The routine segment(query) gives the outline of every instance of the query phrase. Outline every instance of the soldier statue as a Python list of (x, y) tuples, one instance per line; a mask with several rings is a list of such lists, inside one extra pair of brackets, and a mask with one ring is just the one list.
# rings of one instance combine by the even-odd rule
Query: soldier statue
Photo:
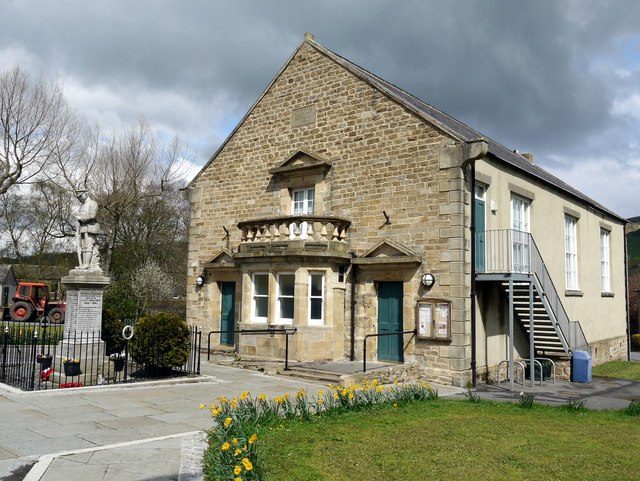
[(97, 240), (97, 236), (101, 233), (100, 226), (97, 221), (98, 207), (97, 203), (89, 196), (86, 190), (80, 190), (76, 192), (76, 196), (81, 203), (81, 206), (76, 216), (77, 221), (76, 232), (76, 239), (79, 263), (79, 267), (83, 269), (102, 271), (99, 265), (100, 259)]

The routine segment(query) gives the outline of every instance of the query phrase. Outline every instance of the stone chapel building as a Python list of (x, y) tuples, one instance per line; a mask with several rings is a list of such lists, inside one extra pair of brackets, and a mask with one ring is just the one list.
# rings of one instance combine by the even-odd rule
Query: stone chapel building
[(624, 236), (625, 220), (536, 165), (531, 155), (517, 153), (327, 49), (308, 35), (188, 188), (190, 209), (187, 322), (215, 332), (211, 344), (244, 357), (284, 359), (284, 336), (252, 335), (248, 330), (287, 327), (297, 328), (290, 340), (289, 358), (294, 361), (362, 359), (367, 334), (367, 359), (405, 364), (434, 382), (463, 386), (472, 379), (488, 379), (502, 360), (538, 356), (567, 359), (577, 350), (590, 352), (594, 364), (627, 357), (627, 327)]

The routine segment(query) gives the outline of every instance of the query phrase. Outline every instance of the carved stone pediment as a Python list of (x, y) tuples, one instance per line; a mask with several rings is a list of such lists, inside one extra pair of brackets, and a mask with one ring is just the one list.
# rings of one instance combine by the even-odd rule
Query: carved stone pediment
[(216, 268), (232, 268), (236, 267), (236, 263), (232, 252), (226, 249), (222, 249), (215, 254), (209, 261), (204, 264), (204, 267), (209, 269)]
[(275, 176), (282, 177), (293, 177), (301, 175), (317, 174), (325, 174), (332, 166), (331, 162), (320, 155), (311, 151), (304, 150), (299, 150), (294, 153), (277, 167), (270, 169), (269, 173)]
[(396, 266), (400, 268), (403, 266), (413, 266), (420, 265), (422, 261), (421, 257), (414, 251), (398, 242), (388, 239), (384, 239), (375, 245), (362, 256), (353, 259), (351, 263), (361, 266), (376, 266), (381, 267), (385, 266), (389, 267)]

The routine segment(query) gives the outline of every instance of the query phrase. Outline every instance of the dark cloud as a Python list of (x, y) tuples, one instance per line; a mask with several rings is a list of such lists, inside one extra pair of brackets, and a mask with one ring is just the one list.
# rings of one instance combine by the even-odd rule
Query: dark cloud
[[(411, 0), (242, 1), (113, 0), (106, 2), (13, 0), (0, 5), (0, 60), (4, 48), (16, 46), (38, 59), (37, 66), (50, 75), (56, 74), (82, 85), (89, 100), (94, 91), (109, 91), (108, 99), (120, 96), (113, 113), (126, 123), (145, 115), (151, 124), (178, 132), (197, 149), (198, 162), (204, 162), (271, 80), (301, 41), (304, 31), (311, 31), (320, 43), (512, 148), (533, 151), (540, 162), (575, 177), (564, 179), (581, 188), (580, 174), (570, 167), (575, 158), (614, 158), (623, 169), (637, 169), (635, 133), (639, 114), (627, 100), (640, 93), (637, 80), (640, 73), (640, 3), (635, 0), (604, 1), (582, 0), (519, 2), (504, 0)], [(626, 215), (640, 214), (640, 205), (629, 206), (620, 198), (612, 208)], [(97, 111), (108, 110), (102, 103)], [(586, 192), (597, 199), (597, 192)]]

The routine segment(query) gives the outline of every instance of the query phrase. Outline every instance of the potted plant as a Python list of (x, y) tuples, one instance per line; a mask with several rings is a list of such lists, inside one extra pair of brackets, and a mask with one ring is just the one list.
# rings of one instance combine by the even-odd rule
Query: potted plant
[(76, 376), (81, 374), (80, 365), (80, 360), (75, 358), (64, 358), (63, 363), (64, 371), (66, 376)]
[(123, 371), (125, 363), (126, 358), (124, 354), (120, 353), (113, 353), (109, 356), (110, 360), (114, 363), (114, 370), (115, 372), (119, 372)]
[[(538, 361), (534, 365), (534, 380), (539, 381), (541, 378), (541, 373), (540, 371), (542, 367), (542, 380), (546, 380), (551, 379), (552, 375), (552, 361), (545, 359), (541, 359), (538, 365)], [(525, 378), (530, 380), (531, 376), (530, 367), (529, 361), (526, 361), (525, 368)]]
[(48, 354), (41, 353), (36, 355), (36, 362), (40, 364), (41, 365), (41, 369), (42, 371), (46, 369), (51, 367), (52, 363), (52, 355)]

